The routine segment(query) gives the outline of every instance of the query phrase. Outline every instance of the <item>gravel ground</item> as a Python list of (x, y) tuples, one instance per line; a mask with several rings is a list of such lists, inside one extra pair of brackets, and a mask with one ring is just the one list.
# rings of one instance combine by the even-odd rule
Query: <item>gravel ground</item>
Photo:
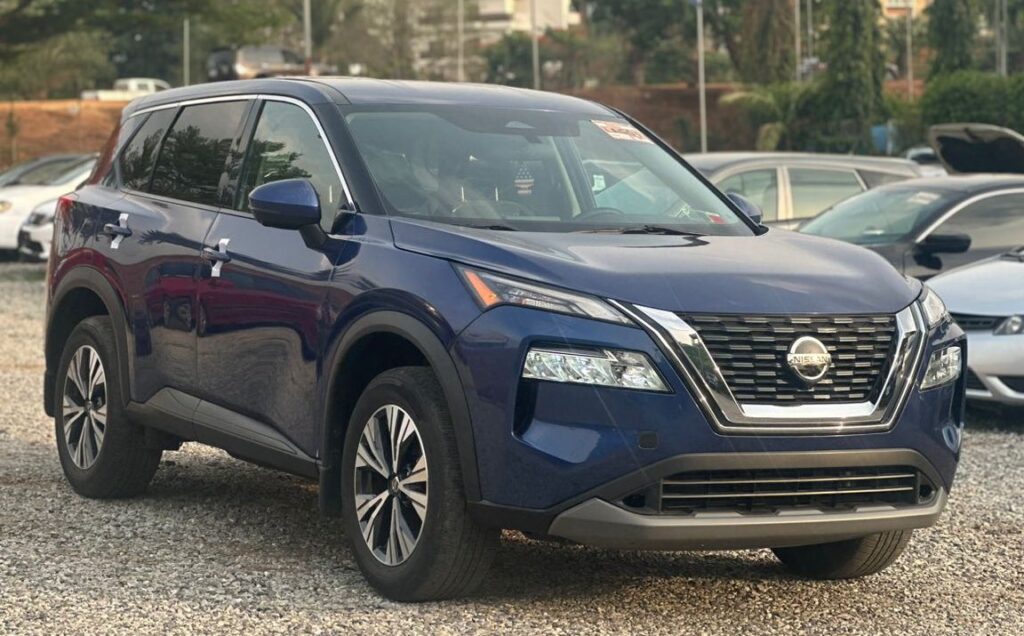
[(102, 502), (77, 498), (62, 479), (54, 447), (53, 428), (41, 409), (42, 269), (37, 266), (0, 264), (0, 613), (0, 633), (399, 633), (541, 633), (548, 634), (625, 633), (767, 633), (1022, 634), (1024, 625), (1024, 414), (998, 420), (975, 415), (969, 425), (964, 459), (949, 507), (938, 527), (918, 532), (901, 560), (882, 574), (852, 582), (811, 582), (788, 577), (767, 551), (710, 553), (625, 553), (541, 543), (507, 532), (494, 572), (476, 597), (462, 601), (419, 605), (393, 604), (376, 595), (363, 581), (335, 523), (317, 517), (315, 487), (296, 478), (247, 465), (211, 449), (186, 444), (182, 452), (168, 453), (147, 495), (130, 501)]

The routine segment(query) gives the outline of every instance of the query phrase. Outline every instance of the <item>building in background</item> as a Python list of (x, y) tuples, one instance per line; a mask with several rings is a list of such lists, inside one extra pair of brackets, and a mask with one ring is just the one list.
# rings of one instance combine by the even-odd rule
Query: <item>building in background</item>
[(912, 7), (914, 16), (921, 16), (928, 7), (932, 4), (932, 0), (879, 0), (882, 6), (884, 17), (891, 18), (904, 17), (908, 5)]
[[(499, 41), (506, 35), (517, 32), (529, 35), (533, 21), (531, 4), (536, 3), (536, 30), (542, 34), (548, 30), (563, 30), (580, 23), (579, 14), (571, 10), (571, 0), (464, 0), (464, 19), (463, 32), (465, 77), (470, 80), (479, 79), (483, 63), (479, 51)], [(434, 79), (455, 80), (458, 76), (458, 0), (436, 0), (428, 3), (418, 3), (413, 16), (413, 33), (412, 52), (416, 74)]]

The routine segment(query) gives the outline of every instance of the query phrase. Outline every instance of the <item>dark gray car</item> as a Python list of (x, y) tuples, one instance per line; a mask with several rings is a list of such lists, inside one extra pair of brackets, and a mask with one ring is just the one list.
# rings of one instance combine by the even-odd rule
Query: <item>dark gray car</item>
[(801, 222), (845, 199), (881, 185), (936, 173), (936, 167), (922, 166), (912, 161), (901, 159), (846, 155), (778, 152), (723, 152), (686, 155), (685, 159), (725, 192), (740, 194), (761, 208), (765, 224), (791, 229)]

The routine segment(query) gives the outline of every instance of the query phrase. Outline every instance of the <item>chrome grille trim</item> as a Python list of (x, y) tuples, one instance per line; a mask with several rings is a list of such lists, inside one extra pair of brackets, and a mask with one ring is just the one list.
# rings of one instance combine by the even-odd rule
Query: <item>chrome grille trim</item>
[(673, 312), (607, 300), (631, 318), (651, 335), (676, 367), (716, 429), (723, 433), (801, 435), (874, 432), (890, 429), (908, 396), (921, 361), (925, 331), (917, 302), (895, 314), (898, 337), (889, 371), (876, 400), (851, 403), (810, 403), (791, 405), (741, 403), (735, 397), (719, 368), (695, 329)]

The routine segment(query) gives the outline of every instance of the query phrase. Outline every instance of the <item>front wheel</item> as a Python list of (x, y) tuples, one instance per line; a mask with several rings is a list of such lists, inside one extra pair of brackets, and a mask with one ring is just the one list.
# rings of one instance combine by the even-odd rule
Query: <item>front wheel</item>
[(371, 584), (384, 595), (394, 600), (419, 601), (435, 600), (468, 594), (480, 583), (492, 561), (497, 544), (498, 530), (481, 526), (469, 517), (450, 415), (441, 388), (429, 368), (405, 367), (387, 371), (373, 379), (358, 401), (348, 425), (342, 457), (343, 524), (358, 565)]
[(783, 564), (791, 570), (801, 575), (818, 579), (846, 579), (857, 578), (877, 573), (895, 562), (904, 550), (912, 535), (912, 530), (883, 532), (840, 542), (774, 549), (775, 554)]

